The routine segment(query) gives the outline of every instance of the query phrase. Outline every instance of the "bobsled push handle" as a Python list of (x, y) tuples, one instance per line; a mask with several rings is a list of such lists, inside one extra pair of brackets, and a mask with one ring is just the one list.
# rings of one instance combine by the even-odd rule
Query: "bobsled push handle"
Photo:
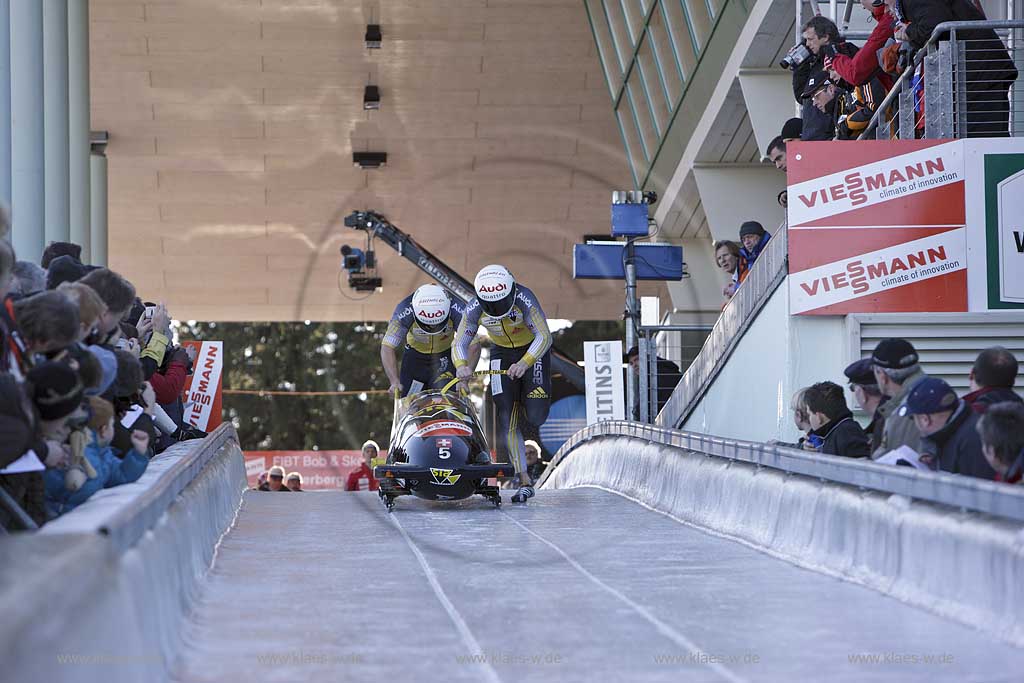
[[(480, 371), (474, 371), (474, 376), (502, 375), (508, 374), (506, 370), (482, 370)], [(453, 387), (461, 381), (459, 378), (454, 378), (445, 385), (441, 391), (441, 394), (444, 395)]]

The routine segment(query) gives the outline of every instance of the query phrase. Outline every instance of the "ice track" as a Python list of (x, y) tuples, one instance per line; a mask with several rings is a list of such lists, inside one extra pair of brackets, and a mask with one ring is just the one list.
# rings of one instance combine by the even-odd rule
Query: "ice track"
[(613, 493), (591, 488), (543, 490), (525, 507), (506, 504), (498, 511), (481, 498), (446, 505), (402, 497), (391, 516), (371, 493), (314, 492), (285, 496), (247, 491), (236, 525), (224, 538), (198, 602), (186, 626), (184, 655), (174, 670), (178, 681), (209, 681), (599, 681), (1011, 681), (1024, 666), (1024, 653), (975, 631), (857, 585), (801, 569), (744, 545), (691, 528)]

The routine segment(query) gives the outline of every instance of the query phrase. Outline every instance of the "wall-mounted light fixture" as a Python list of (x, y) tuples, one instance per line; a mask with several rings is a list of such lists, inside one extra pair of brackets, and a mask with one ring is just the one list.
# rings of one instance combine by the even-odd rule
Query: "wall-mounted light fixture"
[(387, 161), (387, 153), (383, 152), (353, 152), (353, 161), (354, 165), (365, 170), (380, 168), (386, 165)]
[(365, 44), (368, 49), (377, 49), (381, 48), (382, 38), (382, 32), (379, 24), (368, 24), (366, 28), (365, 39)]
[(367, 85), (364, 90), (363, 105), (364, 110), (378, 110), (380, 107), (380, 92), (378, 86), (372, 85)]

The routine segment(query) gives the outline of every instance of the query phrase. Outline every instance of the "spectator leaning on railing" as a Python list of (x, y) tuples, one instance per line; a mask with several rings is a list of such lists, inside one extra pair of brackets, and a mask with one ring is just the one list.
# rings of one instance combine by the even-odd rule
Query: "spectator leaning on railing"
[(864, 431), (854, 419), (846, 403), (843, 388), (832, 382), (825, 381), (815, 384), (807, 388), (803, 395), (803, 406), (812, 430), (804, 446), (805, 450), (813, 450), (826, 454), (846, 457), (865, 458), (870, 457), (870, 448), (868, 438)]
[(729, 277), (729, 281), (724, 288), (722, 292), (727, 301), (733, 296), (739, 285), (738, 276), (738, 269), (740, 257), (740, 248), (738, 244), (729, 240), (722, 240), (714, 243), (714, 252), (716, 263), (720, 269), (724, 271)]
[(879, 415), (885, 419), (880, 446), (871, 456), (876, 460), (883, 455), (905, 445), (917, 453), (921, 453), (921, 436), (912, 418), (899, 414), (899, 410), (912, 388), (926, 377), (919, 364), (919, 357), (915, 348), (906, 339), (888, 338), (877, 343), (871, 357), (874, 373), (881, 393), (889, 399), (879, 410)]
[(995, 472), (983, 456), (981, 439), (975, 425), (979, 418), (945, 381), (936, 377), (925, 377), (915, 385), (900, 408), (898, 414), (912, 419), (922, 438), (920, 447), (921, 461), (934, 469), (990, 480), (995, 478)]
[(1024, 401), (1013, 389), (1018, 372), (1018, 362), (1014, 355), (1005, 348), (996, 346), (983, 350), (976, 359), (969, 376), (971, 392), (963, 397), (975, 413), (984, 413), (993, 404), (1010, 401), (1020, 403)]
[(1021, 483), (1024, 470), (1024, 404), (1017, 402), (994, 403), (978, 420), (976, 426), (982, 442), (982, 451), (986, 460), (996, 473), (996, 480), (1011, 483)]

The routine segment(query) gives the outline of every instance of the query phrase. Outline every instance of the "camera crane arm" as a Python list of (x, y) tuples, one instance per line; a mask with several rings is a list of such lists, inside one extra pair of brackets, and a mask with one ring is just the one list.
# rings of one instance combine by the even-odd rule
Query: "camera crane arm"
[[(345, 227), (365, 231), (371, 239), (379, 239), (415, 265), (453, 295), (466, 304), (475, 297), (475, 291), (471, 283), (420, 244), (412, 237), (392, 224), (382, 214), (371, 211), (355, 211), (344, 218)], [(561, 375), (578, 391), (585, 392), (585, 372), (570, 357), (553, 347), (552, 352), (552, 370)]]

